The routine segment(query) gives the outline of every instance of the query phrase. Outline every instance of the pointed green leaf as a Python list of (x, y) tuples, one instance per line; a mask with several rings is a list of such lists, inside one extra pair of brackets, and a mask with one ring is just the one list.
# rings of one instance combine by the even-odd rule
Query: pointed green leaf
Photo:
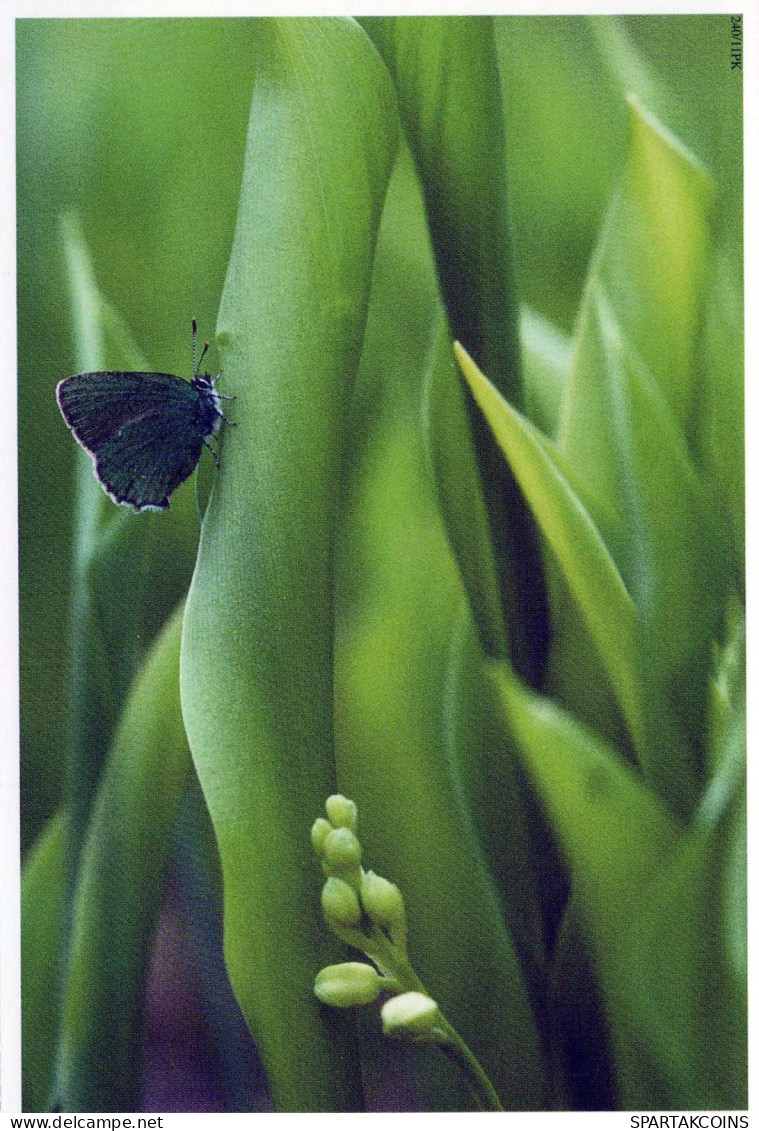
[[(728, 564), (725, 544), (715, 512), (714, 500), (690, 460), (683, 432), (650, 372), (626, 339), (599, 283), (589, 286), (569, 390), (569, 411), (562, 424), (562, 452), (589, 477), (599, 495), (609, 500), (624, 520), (614, 558), (634, 601), (643, 628), (647, 723), (647, 764), (669, 800), (679, 811), (688, 811), (698, 790), (698, 766), (693, 756), (703, 742), (707, 694), (706, 676), (712, 638), (718, 627)], [(688, 742), (677, 736), (678, 729), (689, 736)]]
[(710, 216), (715, 187), (707, 171), (688, 150), (634, 99), (630, 99), (630, 141), (623, 178), (609, 213), (591, 271), (604, 289), (621, 324), (622, 331), (652, 373), (681, 428), (690, 426), (694, 391), (694, 351), (703, 302), (710, 247)]
[(458, 562), (485, 651), (490, 655), (504, 657), (507, 653), (506, 630), (501, 606), (493, 544), (462, 386), (455, 367), (449, 330), (446, 322), (437, 334), (426, 376), (423, 424), (430, 462), (448, 535)]
[(522, 489), (542, 532), (561, 567), (567, 583), (582, 612), (616, 694), (639, 753), (645, 753), (643, 719), (640, 697), (640, 660), (637, 616), (632, 600), (596, 525), (552, 453), (550, 443), (523, 417), (504, 400), (457, 342), (455, 352), (463, 373)]

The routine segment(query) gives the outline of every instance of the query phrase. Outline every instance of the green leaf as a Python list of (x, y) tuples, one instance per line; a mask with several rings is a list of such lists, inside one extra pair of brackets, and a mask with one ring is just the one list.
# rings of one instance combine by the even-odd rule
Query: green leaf
[(632, 600), (597, 526), (567, 476), (570, 470), (562, 465), (561, 457), (533, 426), (504, 400), (457, 342), (454, 348), (462, 371), (522, 489), (542, 532), (561, 567), (565, 580), (579, 606), (618, 699), (639, 755), (645, 755), (645, 736), (640, 684), (640, 647), (637, 616)]
[[(614, 1006), (618, 1027), (626, 1039), (625, 1057), (630, 1057), (630, 1071), (621, 1073), (625, 1107), (681, 1108), (690, 1105), (702, 1109), (745, 1109), (747, 1105), (747, 985), (745, 711), (737, 708), (725, 738), (725, 749), (717, 773), (665, 868), (653, 875), (653, 882), (636, 915), (628, 922), (625, 943), (617, 957), (619, 965)], [(644, 1082), (645, 1092), (635, 1083), (636, 1078)]]
[(463, 609), (452, 637), (446, 677), (446, 696), (444, 704), (445, 748), (464, 811), (470, 815), (498, 890), (505, 920), (519, 958), (534, 1008), (539, 1016), (544, 1000), (549, 936), (563, 898), (563, 876), (534, 806), (534, 797), (513, 746), (502, 725), (502, 710), (494, 699), (486, 661), (474, 632), (468, 609)]
[(695, 342), (702, 311), (710, 247), (710, 218), (715, 186), (705, 169), (689, 151), (634, 99), (630, 100), (630, 144), (622, 180), (607, 217), (591, 271), (603, 288), (620, 323), (623, 337), (634, 347), (654, 377), (681, 428), (689, 430), (693, 407)]
[(523, 305), (521, 309), (520, 326), (520, 337), (525, 388), (525, 416), (547, 436), (555, 437), (557, 433), (564, 390), (570, 367), (571, 341), (556, 325), (532, 308)]
[(745, 482), (744, 355), (743, 294), (740, 247), (722, 247), (713, 257), (705, 314), (705, 320), (698, 358), (697, 441), (699, 460), (710, 479), (728, 517), (733, 553), (732, 567), (742, 588), (745, 584)]
[(745, 738), (740, 711), (735, 714), (721, 768), (686, 829), (674, 822), (638, 774), (561, 710), (523, 688), (505, 667), (492, 665), (491, 672), (503, 706), (504, 719), (545, 807), (568, 863), (579, 916), (591, 942), (615, 1052), (617, 1080), (624, 1108), (696, 1106), (708, 1108), (745, 1108), (746, 1033), (745, 850), (743, 846), (745, 805)]
[(461, 383), (456, 374), (448, 325), (443, 323), (436, 337), (426, 375), (423, 411), (423, 426), (440, 507), (485, 650), (489, 655), (507, 655), (506, 631), (501, 607), (495, 558), (487, 512)]
[[(447, 324), (441, 324), (427, 368), (423, 409), (423, 425), (432, 474), (436, 483), (438, 499), (486, 654), (506, 656), (506, 634), (499, 594), (495, 555), (470, 426), (460, 382), (454, 378), (455, 370)], [(549, 434), (556, 429), (562, 392), (569, 363), (569, 342), (555, 327), (535, 312), (523, 308), (520, 326), (529, 417)]]
[(745, 695), (746, 633), (746, 613), (742, 602), (735, 594), (731, 594), (726, 602), (724, 640), (715, 646), (713, 666), (710, 681), (710, 710), (707, 735), (708, 739), (706, 765), (710, 778), (718, 771), (727, 747), (726, 736), (732, 726), (736, 709)]
[[(597, 280), (589, 284), (560, 437), (561, 450), (575, 467), (581, 467), (599, 496), (606, 499), (625, 520), (614, 550), (615, 561), (635, 603), (643, 631), (644, 649), (643, 671), (647, 713), (646, 764), (671, 804), (681, 811), (688, 811), (698, 791), (698, 767), (693, 754), (702, 751), (707, 695), (707, 668), (713, 636), (718, 629), (727, 571), (727, 555), (714, 500), (691, 463), (682, 430), (650, 372), (625, 337)], [(679, 728), (689, 739), (677, 738)]]
[[(420, 410), (426, 361), (441, 332), (433, 265), (425, 238), (410, 241), (410, 233), (424, 233), (422, 205), (405, 161), (393, 176), (381, 225), (364, 349), (349, 418), (349, 442), (336, 549), (336, 740), (339, 787), (359, 805), (361, 840), (370, 865), (402, 888), (408, 912), (410, 944), (415, 968), (448, 1017), (484, 1065), (506, 1108), (518, 1110), (552, 1103), (534, 1014), (517, 952), (506, 925), (495, 881), (445, 754), (455, 736), (449, 713), (464, 707), (449, 673), (452, 638), (466, 600), (426, 469)], [(414, 1049), (414, 1065), (425, 1110), (463, 1110), (472, 1102), (448, 1067), (427, 1052)], [(364, 1042), (366, 1071), (376, 1077), (376, 1043)], [(477, 667), (462, 664), (460, 681), (479, 678), (479, 651), (473, 644)], [(461, 756), (486, 758), (485, 751), (460, 749)]]
[(330, 943), (319, 909), (319, 888), (307, 831), (335, 784), (333, 741), (333, 543), (345, 415), (361, 348), (376, 232), (398, 134), (394, 95), (386, 70), (362, 30), (349, 19), (272, 20), (256, 23), (256, 75), (236, 233), (217, 325), (226, 385), (235, 395), (235, 429), (226, 429), (222, 466), (204, 521), (199, 557), (188, 601), (182, 644), (182, 705), (193, 755), (219, 844), (225, 886), (225, 948), (232, 986), (258, 1043), (279, 1111), (353, 1110), (362, 1103), (356, 1091), (357, 1054), (338, 1040), (338, 1022), (320, 1011), (311, 989), (315, 972), (329, 960)]
[[(523, 687), (504, 665), (491, 665), (491, 676), (502, 706), (504, 725), (516, 745), (525, 768), (539, 796), (568, 867), (573, 896), (568, 925), (561, 949), (557, 975), (559, 992), (583, 994), (581, 1002), (563, 1001), (563, 1011), (587, 1008), (593, 994), (592, 967), (595, 971), (614, 1056), (614, 1073), (627, 1107), (650, 1107), (649, 1079), (631, 1052), (631, 1040), (646, 1042), (647, 1026), (631, 1019), (624, 1001), (628, 936), (650, 897), (649, 892), (677, 846), (679, 830), (653, 792), (634, 769), (560, 708)], [(575, 970), (563, 969), (577, 945), (581, 947)], [(597, 1034), (603, 1064), (603, 1032)], [(590, 945), (580, 943), (578, 927)]]
[(507, 176), (517, 291), (520, 297), (567, 330), (573, 324), (588, 262), (624, 148), (625, 106), (600, 64), (587, 17), (576, 15), (536, 18), (511, 14), (494, 18), (507, 149)]
[(526, 768), (544, 804), (569, 865), (573, 885), (581, 901), (586, 924), (597, 942), (597, 961), (602, 965), (620, 945), (627, 929), (630, 908), (655, 872), (657, 861), (664, 861), (677, 841), (678, 827), (636, 770), (623, 762), (614, 752), (553, 703), (526, 690), (503, 665), (491, 665), (492, 676), (503, 707), (505, 727), (514, 738)]
[(70, 943), (66, 965), (59, 1055), (55, 1095), (63, 1111), (130, 1111), (137, 1107), (140, 1075), (142, 1005), (151, 940), (161, 902), (166, 869), (175, 836), (178, 810), (191, 763), (180, 712), (178, 670), (182, 611), (180, 607), (156, 641), (130, 692), (96, 793), (83, 851), (72, 913)]
[(522, 397), (518, 342), (518, 311), (512, 288), (506, 193), (503, 124), (492, 20), (488, 17), (397, 17), (373, 18), (362, 21), (377, 45), (395, 81), (402, 120), (417, 166), (425, 200), (441, 289), (454, 335), (476, 356), (511, 402), (520, 405)]
[(671, 85), (665, 80), (665, 76), (652, 67), (644, 52), (639, 49), (623, 18), (611, 16), (597, 16), (587, 19), (588, 27), (601, 59), (619, 90), (619, 95), (623, 98), (633, 94), (646, 109), (674, 130), (680, 116), (680, 108)]
[(52, 1110), (51, 1090), (53, 1083), (59, 1020), (62, 970), (62, 928), (65, 887), (64, 847), (65, 825), (63, 813), (59, 813), (48, 822), (24, 861), (21, 881), (22, 1057), (23, 1110), (27, 1112), (46, 1112)]
[[(418, 171), (425, 202), (440, 288), (452, 331), (489, 372), (494, 383), (510, 401), (520, 407), (523, 397), (519, 347), (518, 306), (512, 283), (506, 193), (503, 122), (492, 20), (488, 17), (382, 18), (365, 21), (396, 82), (401, 116)], [(545, 655), (547, 614), (541, 562), (534, 525), (510, 473), (497, 458), (491, 434), (469, 402), (467, 406), (490, 527), (498, 581), (512, 659), (518, 670), (531, 682), (540, 682)], [(481, 554), (479, 576), (472, 575), (471, 557), (453, 519), (451, 536), (474, 607), (482, 615), (482, 590), (490, 587), (489, 568)], [(502, 647), (502, 635), (490, 615), (479, 621), (484, 646), (489, 650)], [(454, 516), (462, 503), (455, 489), (451, 502), (441, 499), (446, 520)], [(436, 472), (440, 489), (451, 487), (450, 467)], [(450, 412), (461, 413), (454, 393), (440, 393)], [(434, 459), (443, 454), (443, 444), (433, 437), (430, 446)], [(449, 414), (448, 432), (453, 427), (462, 441), (465, 423), (453, 424)], [(467, 476), (469, 501), (480, 494)]]
[(625, 169), (586, 286), (558, 434), (558, 447), (593, 490), (625, 520), (610, 550), (637, 610), (641, 628), (641, 676), (645, 719), (643, 761), (667, 801), (681, 814), (690, 811), (700, 787), (707, 702), (707, 676), (712, 637), (718, 629), (728, 566), (721, 521), (714, 499), (691, 462), (686, 439), (693, 419), (696, 333), (703, 303), (710, 234), (709, 215), (714, 186), (695, 158), (634, 101), (631, 105), (631, 137)]

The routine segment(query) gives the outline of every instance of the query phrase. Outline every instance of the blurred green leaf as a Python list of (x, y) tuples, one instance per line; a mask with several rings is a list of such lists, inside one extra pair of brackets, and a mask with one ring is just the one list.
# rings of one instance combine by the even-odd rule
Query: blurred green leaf
[[(658, 875), (677, 845), (679, 828), (637, 772), (557, 706), (524, 688), (504, 665), (491, 665), (491, 675), (502, 705), (504, 725), (515, 741), (524, 765), (540, 797), (568, 865), (575, 904), (570, 920), (569, 951), (578, 945), (576, 917), (592, 948), (592, 961), (600, 984), (602, 1005), (610, 1027), (617, 1080), (626, 1107), (649, 1107), (648, 1080), (629, 1053), (629, 1016), (623, 1002), (625, 984), (624, 960), (632, 919), (641, 912)], [(593, 992), (588, 963), (584, 958), (578, 971), (559, 971), (559, 987), (589, 998)], [(634, 1039), (644, 1043), (648, 1035), (647, 1026), (633, 1024)], [(568, 959), (566, 945), (559, 952), (565, 965)], [(572, 1008), (571, 998), (563, 1003), (565, 1013)]]
[(566, 896), (565, 878), (541, 818), (519, 759), (503, 727), (501, 707), (494, 700), (486, 663), (467, 610), (462, 611), (452, 637), (446, 677), (446, 692), (443, 710), (445, 746), (463, 810), (470, 815), (499, 892), (504, 918), (519, 958), (533, 1006), (546, 1039), (548, 1027), (545, 1005), (547, 959)]
[(725, 64), (732, 32), (730, 13), (723, 13), (670, 15), (665, 19), (649, 15), (592, 18), (586, 21), (600, 57), (622, 98), (632, 93), (707, 166), (720, 188), (719, 228), (730, 241), (739, 237), (742, 225), (742, 72)]
[(596, 936), (598, 962), (602, 963), (618, 949), (627, 931), (630, 907), (656, 870), (656, 861), (664, 861), (677, 842), (678, 827), (636, 770), (623, 763), (615, 753), (548, 700), (534, 695), (522, 686), (504, 666), (492, 666), (492, 675), (503, 706), (505, 727), (513, 735), (524, 763), (546, 808), (570, 866), (572, 882), (581, 900), (587, 928)]
[[(465, 692), (451, 684), (451, 651), (465, 601), (461, 581), (426, 469), (422, 416), (426, 361), (448, 368), (441, 340), (434, 268), (426, 238), (410, 245), (408, 232), (423, 230), (422, 201), (405, 159), (395, 168), (381, 225), (363, 353), (350, 413), (348, 457), (336, 551), (336, 742), (340, 788), (359, 803), (362, 841), (374, 867), (401, 887), (409, 912), (410, 945), (420, 977), (483, 1064), (509, 1111), (551, 1104), (536, 1020), (516, 949), (503, 919), (501, 897), (470, 818), (471, 797), (464, 798), (445, 755), (462, 735), (450, 712), (465, 711)], [(471, 1099), (439, 1058), (414, 1050), (425, 1110), (468, 1110)], [(475, 725), (468, 745), (455, 753), (471, 760), (471, 776), (487, 756), (478, 744), (491, 738)], [(477, 680), (481, 661), (476, 644), (457, 681)], [(514, 858), (524, 813), (514, 814)], [(532, 904), (524, 916), (540, 918), (540, 909)], [(512, 796), (508, 803), (517, 810), (521, 799)]]
[[(696, 333), (702, 313), (710, 250), (710, 221), (716, 186), (705, 169), (685, 147), (635, 100), (630, 100), (630, 142), (622, 179), (607, 217), (590, 272), (590, 281), (599, 283), (620, 323), (622, 334), (647, 365), (679, 425), (687, 433), (692, 425)], [(573, 405), (583, 395), (571, 379), (560, 432), (562, 446), (566, 446), (572, 429)]]
[(744, 339), (743, 294), (740, 248), (719, 247), (712, 260), (703, 328), (698, 359), (697, 442), (699, 458), (728, 517), (733, 551), (732, 568), (742, 589), (745, 583), (745, 510)]
[(610, 548), (640, 617), (642, 649), (641, 672), (646, 716), (643, 761), (669, 803), (682, 814), (690, 810), (700, 787), (711, 637), (718, 629), (727, 571), (726, 546), (714, 500), (692, 465), (687, 445), (697, 398), (694, 388), (697, 329), (703, 306), (710, 239), (710, 212), (715, 188), (703, 167), (651, 116), (632, 101), (630, 143), (623, 178), (609, 213), (585, 290), (558, 434), (558, 447), (598, 495), (624, 518), (623, 536)]
[(387, 73), (363, 31), (350, 20), (261, 20), (256, 26), (256, 74), (237, 230), (217, 327), (227, 384), (235, 394), (235, 428), (225, 435), (223, 466), (205, 517), (199, 558), (188, 602), (182, 646), (182, 704), (195, 762), (218, 839), (225, 884), (225, 945), (232, 986), (261, 1049), (278, 1109), (291, 1111), (352, 1110), (359, 1106), (356, 1049), (339, 1044), (337, 1021), (320, 1011), (312, 992), (313, 974), (329, 960), (329, 939), (320, 914), (317, 875), (311, 856), (307, 830), (334, 786), (332, 551), (344, 420), (362, 341), (376, 231), (398, 136), (394, 97)]
[(677, 826), (637, 774), (563, 712), (521, 687), (506, 668), (493, 666), (492, 673), (503, 703), (504, 719), (547, 810), (567, 858), (582, 924), (591, 938), (617, 1058), (616, 1071), (624, 1108), (678, 1108), (692, 1102), (704, 1109), (745, 1107), (746, 1015), (744, 824), (744, 737), (739, 711), (728, 737), (729, 752), (687, 829)]
[[(87, 364), (133, 366), (140, 355), (166, 371), (189, 376), (189, 324), (193, 314), (206, 334), (215, 320), (233, 233), (252, 83), (250, 56), (253, 21), (245, 19), (21, 19), (16, 23), (19, 432), (22, 769), (22, 840), (25, 848), (61, 801), (61, 784), (68, 752), (69, 663), (61, 644), (61, 626), (69, 619), (76, 447), (57, 409), (54, 384), (83, 366), (67, 308), (67, 268), (60, 238), (61, 216), (77, 214), (97, 282), (137, 336), (141, 348), (121, 346), (109, 326), (105, 333), (106, 354), (88, 354)], [(184, 585), (155, 616), (160, 624), (187, 587), (199, 533), (192, 483), (177, 494), (169, 515), (137, 516), (136, 526), (143, 538), (154, 519), (160, 534), (152, 544), (157, 572), (150, 577), (155, 586), (183, 569)], [(188, 557), (170, 553), (166, 528), (186, 502), (192, 540)]]
[(737, 709), (727, 734), (719, 771), (702, 800), (687, 831), (664, 868), (653, 874), (648, 895), (628, 924), (619, 959), (615, 1007), (627, 1046), (619, 1062), (623, 1103), (638, 1108), (643, 1102), (636, 1079), (642, 1080), (651, 1106), (666, 1108), (745, 1109), (747, 1105), (747, 1027), (745, 713)]
[(580, 608), (616, 694), (638, 753), (645, 755), (645, 736), (640, 683), (640, 647), (638, 623), (634, 605), (601, 534), (567, 476), (559, 453), (552, 451), (553, 445), (507, 403), (457, 342), (454, 348), (462, 371), (521, 487), (544, 536), (560, 564), (565, 580)]
[(707, 748), (706, 765), (710, 778), (718, 771), (728, 745), (726, 737), (732, 727), (736, 709), (745, 693), (746, 633), (746, 614), (742, 602), (735, 594), (731, 594), (726, 602), (725, 615), (724, 640), (715, 645), (710, 685), (711, 698), (707, 732)]
[(63, 1111), (128, 1111), (137, 1108), (140, 1081), (141, 1023), (147, 961), (163, 890), (166, 868), (175, 835), (179, 806), (190, 765), (179, 700), (178, 667), (182, 611), (180, 607), (160, 635), (138, 675), (127, 701), (93, 803), (72, 911), (71, 938), (66, 962), (60, 1044), (55, 1095)]
[[(644, 639), (643, 673), (648, 717), (645, 763), (671, 804), (682, 813), (690, 808), (698, 790), (699, 765), (693, 755), (703, 754), (707, 667), (712, 637), (718, 628), (727, 570), (725, 546), (713, 499), (690, 461), (682, 431), (650, 373), (624, 337), (599, 285), (589, 288), (571, 381), (568, 411), (563, 423), (562, 450), (586, 474), (600, 496), (609, 500), (626, 521), (614, 551), (615, 560), (638, 611)], [(689, 740), (675, 737), (680, 725)]]
[(528, 306), (521, 308), (520, 333), (525, 389), (525, 414), (545, 435), (555, 438), (558, 429), (562, 399), (570, 367), (571, 341), (556, 325)]
[[(192, 482), (175, 494), (170, 511), (164, 515), (135, 515), (111, 503), (94, 476), (91, 457), (77, 446), (77, 499), (70, 630), (72, 643), (70, 757), (66, 794), (69, 886), (74, 884), (81, 844), (87, 828), (90, 806), (124, 698), (145, 651), (168, 615), (187, 590), (198, 533), (198, 517)], [(120, 316), (100, 293), (78, 221), (69, 215), (61, 226), (75, 323), (79, 372), (103, 368), (143, 370), (148, 366)]]
[(396, 82), (401, 116), (420, 177), (443, 297), (454, 333), (493, 375), (493, 380), (508, 399), (519, 407), (522, 398), (517, 329), (517, 308), (511, 281), (510, 242), (506, 203), (503, 125), (492, 20), (488, 17), (377, 17), (362, 21), (377, 45)]
[(22, 1053), (23, 1111), (44, 1112), (51, 1110), (51, 1091), (54, 1078), (60, 1007), (63, 945), (62, 917), (65, 895), (65, 825), (63, 813), (59, 813), (49, 821), (24, 862), (21, 881)]
[(637, 45), (629, 27), (622, 18), (610, 16), (598, 16), (588, 18), (587, 24), (600, 56), (619, 88), (619, 97), (625, 98), (632, 94), (673, 131), (682, 110), (667, 77), (657, 71)]
[[(420, 178), (441, 293), (453, 332), (488, 371), (493, 382), (513, 405), (523, 405), (523, 384), (519, 351), (518, 303), (512, 282), (504, 157), (503, 118), (492, 20), (488, 17), (382, 17), (365, 21), (396, 82), (401, 117)], [(493, 553), (512, 662), (529, 681), (540, 682), (547, 638), (547, 612), (541, 562), (534, 525), (508, 467), (497, 458), (492, 435), (470, 402), (466, 400), (493, 547)], [(476, 611), (483, 614), (482, 590), (492, 586), (491, 567), (479, 553), (479, 577), (471, 572), (472, 556), (461, 536), (456, 514), (461, 502), (448, 467), (436, 473), (445, 517), (452, 520), (451, 536)], [(503, 650), (503, 635), (490, 614), (478, 620), (486, 650)], [(448, 430), (454, 427), (463, 440), (466, 424), (451, 424), (464, 407), (455, 393), (436, 393), (436, 402), (447, 399)], [(433, 437), (430, 444), (433, 460), (441, 456), (443, 444)], [(466, 472), (468, 498), (480, 495)], [(445, 492), (453, 487), (453, 498), (447, 503)], [(444, 370), (438, 376), (438, 388), (446, 378)], [(482, 530), (476, 539), (482, 551)]]
[(541, 18), (509, 15), (494, 18), (506, 142), (506, 164), (514, 273), (519, 297), (567, 332), (571, 329), (588, 264), (624, 150), (626, 116), (623, 98), (601, 64), (588, 19), (579, 15)]

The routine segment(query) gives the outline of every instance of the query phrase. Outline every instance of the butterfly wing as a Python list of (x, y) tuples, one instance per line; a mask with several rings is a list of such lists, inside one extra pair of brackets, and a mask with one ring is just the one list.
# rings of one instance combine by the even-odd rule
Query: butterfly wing
[(60, 382), (57, 391), (58, 403), (63, 416), (79, 443), (92, 456), (96, 475), (111, 498), (136, 510), (151, 509), (162, 510), (169, 506), (169, 495), (196, 467), (203, 447), (198, 418), (198, 394), (191, 384), (174, 375), (157, 373), (94, 372), (77, 375)]
[(169, 506), (169, 497), (176, 487), (188, 477), (196, 467), (202, 451), (202, 439), (189, 409), (185, 406), (184, 411), (174, 407), (133, 419), (116, 432), (93, 456), (95, 473), (108, 494), (115, 502), (125, 504), (138, 511), (145, 509), (163, 510)]
[(119, 372), (89, 372), (70, 377), (60, 382), (56, 391), (57, 401), (64, 419), (81, 445), (93, 455), (124, 425), (152, 410), (195, 403), (196, 394), (189, 383), (174, 375), (161, 373)]

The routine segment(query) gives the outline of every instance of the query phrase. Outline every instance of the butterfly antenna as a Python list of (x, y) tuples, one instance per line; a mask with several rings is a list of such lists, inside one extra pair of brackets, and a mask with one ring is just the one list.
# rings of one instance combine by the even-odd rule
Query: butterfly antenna
[(197, 373), (196, 358), (197, 328), (197, 320), (193, 316), (191, 326), (192, 324), (192, 372), (194, 377)]
[[(202, 364), (203, 360), (205, 357), (210, 345), (210, 341), (206, 341), (198, 363), (198, 370)], [(196, 372), (197, 375), (197, 369)]]

